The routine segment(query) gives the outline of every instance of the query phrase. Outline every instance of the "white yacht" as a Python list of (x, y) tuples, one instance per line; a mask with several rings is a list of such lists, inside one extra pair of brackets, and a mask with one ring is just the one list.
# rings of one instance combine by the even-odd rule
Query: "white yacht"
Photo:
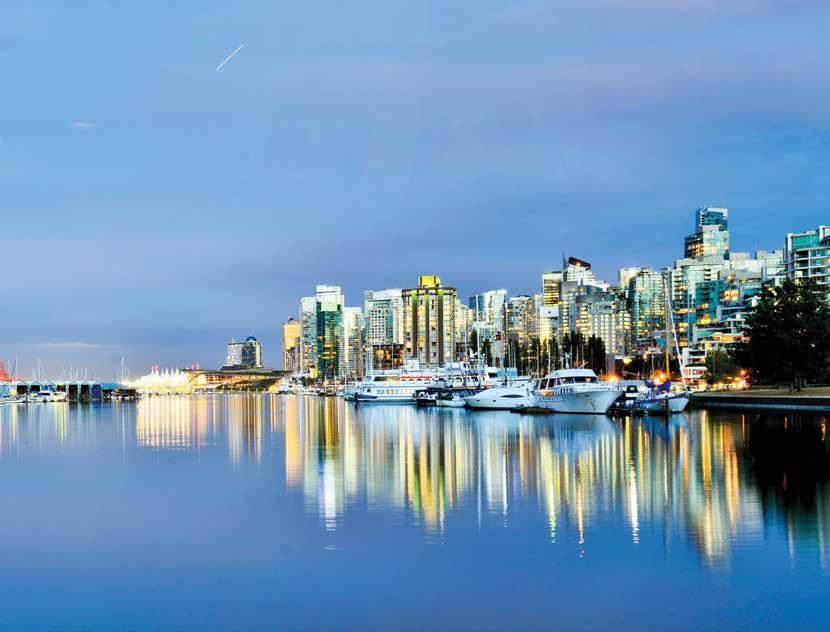
[(600, 381), (593, 370), (581, 368), (579, 369), (567, 368), (552, 372), (537, 382), (534, 392), (534, 405), (541, 408), (546, 408), (558, 413), (605, 414), (620, 396), (622, 392), (617, 385)]
[(486, 409), (509, 410), (534, 407), (534, 395), (531, 382), (524, 383), (505, 386), (498, 386), (490, 388), (465, 398), (466, 405), (473, 409)]
[(426, 371), (411, 371), (403, 370), (378, 372), (367, 375), (362, 381), (357, 384), (354, 399), (359, 402), (415, 403), (415, 392), (423, 390), (432, 385), (435, 377), (433, 373)]
[(67, 394), (63, 392), (48, 390), (44, 390), (39, 392), (31, 392), (26, 395), (26, 403), (67, 402)]

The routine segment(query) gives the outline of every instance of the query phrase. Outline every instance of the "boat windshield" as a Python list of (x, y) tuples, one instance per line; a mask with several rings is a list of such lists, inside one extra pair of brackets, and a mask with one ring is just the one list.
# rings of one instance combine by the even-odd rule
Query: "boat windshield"
[(594, 376), (577, 376), (575, 377), (566, 377), (560, 378), (560, 384), (572, 384), (593, 383), (598, 383), (598, 378)]

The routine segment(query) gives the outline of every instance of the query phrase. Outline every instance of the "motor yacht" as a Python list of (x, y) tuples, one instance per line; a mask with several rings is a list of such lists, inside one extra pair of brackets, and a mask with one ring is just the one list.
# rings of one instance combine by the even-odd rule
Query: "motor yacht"
[(465, 401), (468, 407), (474, 409), (484, 409), (511, 410), (523, 408), (531, 408), (534, 404), (534, 396), (532, 383), (526, 382), (520, 384), (504, 386), (496, 386), (465, 397)]
[(616, 384), (600, 381), (593, 370), (582, 368), (567, 368), (554, 371), (536, 382), (534, 390), (534, 406), (551, 410), (558, 413), (601, 414), (605, 414), (623, 392)]

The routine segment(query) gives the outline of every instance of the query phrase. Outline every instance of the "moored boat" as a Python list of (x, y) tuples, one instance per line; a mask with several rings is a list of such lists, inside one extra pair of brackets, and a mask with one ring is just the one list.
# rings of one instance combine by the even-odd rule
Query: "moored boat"
[(534, 406), (560, 413), (595, 414), (605, 414), (623, 392), (616, 384), (600, 381), (593, 370), (581, 368), (577, 369), (567, 368), (554, 371), (538, 381), (534, 390)]
[(512, 410), (524, 408), (531, 408), (534, 404), (534, 395), (531, 383), (525, 383), (520, 385), (492, 387), (466, 397), (465, 401), (468, 407), (474, 409)]

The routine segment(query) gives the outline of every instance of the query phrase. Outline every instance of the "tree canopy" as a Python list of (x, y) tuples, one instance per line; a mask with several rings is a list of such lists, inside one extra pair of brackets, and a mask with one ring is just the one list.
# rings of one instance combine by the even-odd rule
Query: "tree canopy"
[(785, 383), (798, 387), (807, 382), (818, 382), (826, 380), (828, 351), (830, 351), (830, 312), (824, 291), (811, 279), (806, 279), (797, 284), (787, 279), (783, 285), (766, 289), (757, 305), (747, 317), (747, 339), (736, 348), (736, 358), (740, 364), (751, 371), (754, 381), (762, 383)]

